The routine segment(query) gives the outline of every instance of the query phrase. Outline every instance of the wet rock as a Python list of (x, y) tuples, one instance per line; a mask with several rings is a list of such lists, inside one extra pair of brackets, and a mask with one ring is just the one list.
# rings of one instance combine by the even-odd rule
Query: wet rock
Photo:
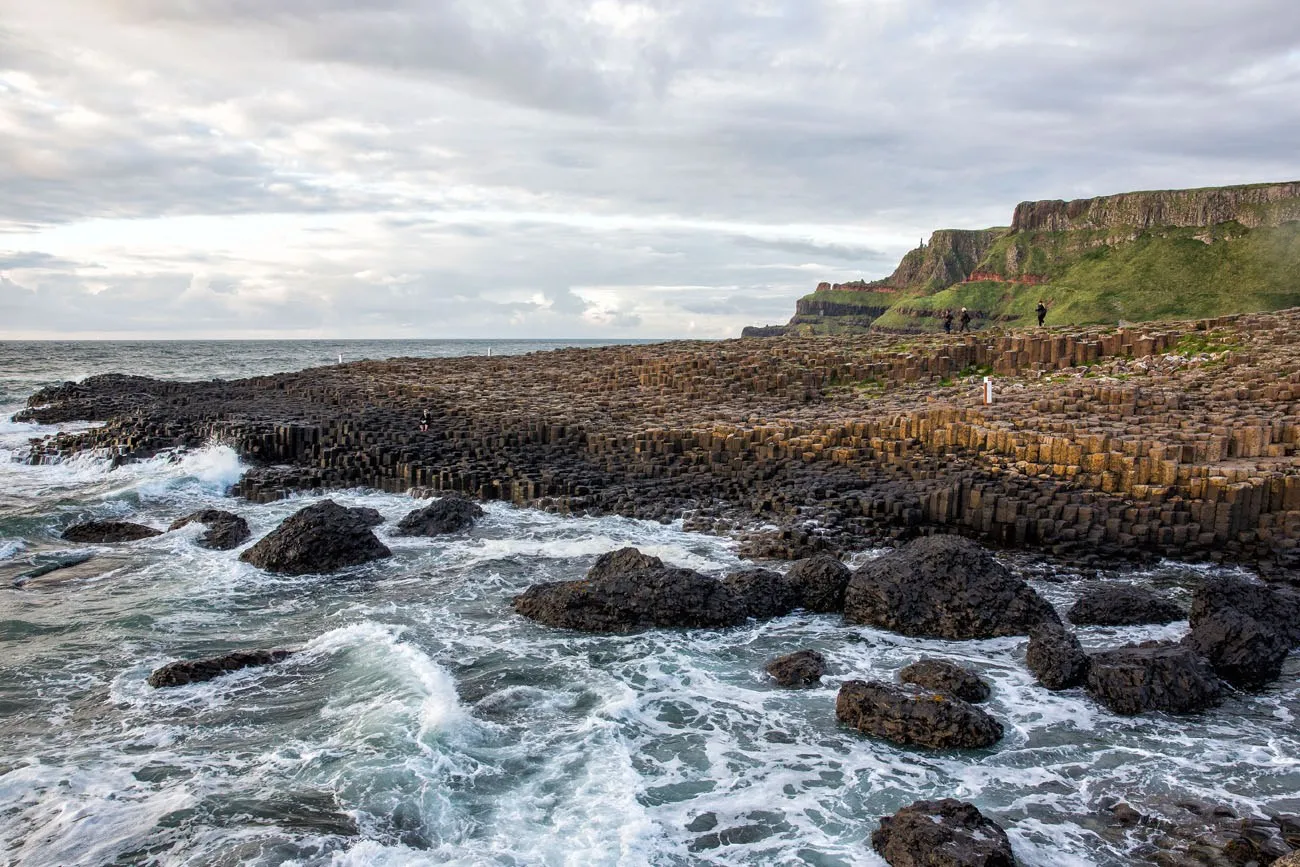
[(1210, 661), (1217, 675), (1232, 685), (1247, 689), (1257, 689), (1276, 679), (1291, 649), (1290, 644), (1275, 630), (1234, 608), (1223, 608), (1198, 618), (1197, 624), (1183, 640), (1183, 644)]
[(1206, 579), (1194, 592), (1188, 622), (1194, 631), (1200, 621), (1215, 612), (1227, 609), (1234, 609), (1278, 633), (1293, 647), (1300, 646), (1300, 593), (1292, 589), (1271, 586), (1244, 577), (1221, 576)]
[(975, 639), (1009, 635), (1025, 635), (1038, 623), (1059, 619), (1050, 605), (1022, 580), (1014, 576), (987, 551), (971, 541), (955, 536), (933, 536), (917, 539), (864, 565), (853, 575), (845, 594), (845, 615), (848, 620), (912, 636), (957, 639)]
[(949, 798), (936, 801), (918, 801), (889, 817), (881, 818), (879, 828), (872, 834), (871, 847), (893, 867), (1012, 867), (1016, 864), (1008, 837), (1001, 827), (981, 814), (975, 806)]
[(852, 574), (850, 569), (831, 554), (820, 554), (813, 557), (797, 561), (786, 574), (786, 580), (798, 595), (800, 607), (812, 612), (831, 613), (843, 611), (845, 592)]
[(140, 524), (118, 521), (91, 521), (71, 526), (64, 530), (62, 536), (64, 540), (80, 543), (96, 544), (130, 542), (162, 535), (162, 531)]
[(382, 515), (377, 509), (370, 507), (351, 507), (350, 509), (356, 516), (362, 524), (368, 528), (372, 528), (380, 526), (384, 524), (385, 520)]
[(655, 627), (691, 627), (704, 628), (730, 626), (743, 622), (749, 614), (746, 604), (722, 582), (691, 570), (661, 565), (662, 561), (630, 548), (600, 556), (583, 580), (538, 583), (513, 599), (513, 606), (519, 614), (550, 626), (593, 632), (629, 632)]
[(1108, 584), (1085, 591), (1070, 609), (1067, 616), (1071, 623), (1078, 625), (1119, 626), (1149, 624), (1164, 624), (1183, 619), (1185, 615), (1179, 606), (1148, 589), (1126, 584)]
[(783, 687), (803, 687), (817, 684), (825, 671), (825, 657), (817, 651), (806, 649), (771, 659), (765, 666), (765, 671)]
[(371, 531), (372, 521), (366, 516), (328, 499), (300, 510), (242, 554), (241, 560), (273, 573), (296, 575), (329, 572), (391, 556), (391, 552)]
[(401, 535), (412, 536), (433, 536), (463, 532), (471, 528), (477, 520), (484, 515), (483, 509), (476, 503), (462, 497), (444, 497), (426, 506), (411, 512), (398, 523), (398, 531)]
[(886, 739), (901, 745), (916, 745), (940, 749), (990, 747), (1002, 737), (1003, 727), (986, 712), (958, 698), (913, 687), (902, 687), (885, 683), (853, 680), (843, 683), (837, 697), (836, 712), (838, 720), (866, 734)]
[(1132, 715), (1148, 711), (1163, 711), (1173, 713), (1190, 713), (1216, 706), (1222, 699), (1222, 685), (1207, 661), (1186, 647), (1174, 643), (1149, 641), (1092, 655), (1086, 686), (1090, 693), (1114, 713)]
[(782, 616), (794, 610), (799, 604), (799, 595), (790, 585), (784, 576), (767, 569), (756, 568), (743, 570), (730, 574), (723, 579), (723, 584), (742, 600), (750, 617), (764, 619)]
[(913, 663), (903, 668), (899, 673), (899, 679), (904, 683), (912, 684), (934, 691), (946, 693), (967, 702), (976, 703), (986, 700), (990, 694), (990, 686), (970, 670), (950, 661), (926, 658)]
[(1051, 690), (1062, 690), (1083, 684), (1086, 680), (1090, 663), (1075, 634), (1058, 622), (1043, 622), (1031, 631), (1026, 657), (1026, 663), (1041, 685)]
[(278, 662), (292, 655), (294, 651), (284, 650), (254, 650), (250, 651), (237, 651), (220, 656), (200, 660), (172, 662), (154, 671), (148, 678), (149, 685), (156, 688), (174, 687), (211, 680), (222, 675), (245, 668), (263, 666)]
[(215, 550), (230, 550), (236, 548), (252, 535), (245, 519), (229, 511), (207, 508), (177, 520), (168, 527), (168, 532), (178, 530), (192, 523), (199, 523), (206, 526), (206, 532), (196, 541), (199, 546)]

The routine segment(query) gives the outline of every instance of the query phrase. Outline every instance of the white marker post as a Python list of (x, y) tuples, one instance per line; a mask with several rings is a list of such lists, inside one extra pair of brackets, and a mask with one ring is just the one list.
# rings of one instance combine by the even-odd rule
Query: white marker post
[(987, 406), (993, 404), (993, 395), (994, 395), (992, 378), (989, 376), (985, 376), (983, 381), (984, 383), (984, 402)]

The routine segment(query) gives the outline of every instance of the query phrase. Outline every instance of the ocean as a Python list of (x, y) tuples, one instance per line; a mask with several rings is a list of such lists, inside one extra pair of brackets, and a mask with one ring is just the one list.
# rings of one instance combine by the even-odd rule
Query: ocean
[[(102, 454), (36, 467), (22, 462), (28, 440), (57, 430), (9, 420), (27, 395), (43, 385), (113, 371), (180, 379), (232, 378), (365, 358), (528, 352), (577, 343), (510, 341), (268, 341), (262, 342), (0, 343), (0, 862), (13, 865), (883, 865), (868, 844), (878, 819), (922, 797), (970, 800), (1006, 828), (1022, 865), (1126, 865), (1145, 830), (1111, 831), (1097, 818), (1114, 799), (1169, 816), (1188, 798), (1230, 807), (1243, 816), (1300, 812), (1300, 661), (1293, 654), (1278, 684), (1199, 716), (1115, 717), (1076, 689), (1051, 694), (1025, 669), (1023, 637), (963, 642), (915, 639), (845, 624), (839, 616), (803, 613), (722, 630), (657, 630), (629, 636), (578, 635), (541, 626), (512, 614), (510, 599), (534, 582), (580, 577), (598, 555), (626, 545), (719, 577), (742, 564), (728, 540), (629, 519), (559, 516), (492, 502), (472, 532), (438, 539), (393, 537), (393, 525), (417, 504), (405, 497), (358, 489), (331, 493), (340, 504), (375, 507), (388, 521), (377, 531), (395, 556), (332, 576), (276, 577), (194, 543), (199, 525), (123, 546), (72, 545), (59, 539), (62, 527), (91, 518), (123, 518), (165, 529), (176, 517), (213, 505), (243, 514), (257, 539), (317, 496), (259, 506), (223, 497), (243, 469), (238, 456), (222, 444), (112, 469)], [(986, 707), (1007, 729), (998, 746), (982, 751), (922, 751), (870, 740), (835, 723), (835, 694), (844, 679), (884, 679), (925, 654), (956, 660), (976, 669), (994, 688)], [(176, 689), (153, 690), (144, 681), (159, 665), (242, 648), (300, 648), (286, 662)], [(830, 665), (821, 687), (780, 690), (762, 673), (766, 659), (803, 647), (821, 651)], [(1009, 562), (1062, 610), (1075, 599), (1086, 576), (1015, 558)], [(1169, 563), (1151, 569), (1102, 576), (1158, 588), (1183, 603), (1203, 570)], [(1079, 630), (1087, 649), (1184, 634), (1182, 624)], [(83, 557), (86, 563), (13, 585), (43, 562)]]

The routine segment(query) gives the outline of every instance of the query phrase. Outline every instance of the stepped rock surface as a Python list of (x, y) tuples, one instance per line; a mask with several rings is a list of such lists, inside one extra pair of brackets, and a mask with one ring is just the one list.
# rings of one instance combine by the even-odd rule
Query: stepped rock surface
[(948, 798), (937, 801), (918, 801), (890, 816), (881, 819), (879, 828), (871, 835), (871, 847), (892, 867), (1015, 867), (1016, 862), (1007, 835), (1000, 826), (983, 815), (974, 805)]
[[(991, 546), (1031, 547), (1086, 568), (1115, 559), (1168, 557), (1243, 563), (1287, 575), (1300, 565), (1300, 309), (1284, 312), (1118, 328), (1055, 328), (994, 334), (783, 338), (571, 349), (525, 356), (369, 361), (237, 381), (182, 383), (111, 374), (46, 389), (33, 396), (21, 418), (37, 422), (104, 421), (93, 430), (51, 436), (32, 447), (30, 461), (55, 460), (90, 448), (124, 449), (131, 458), (223, 440), (254, 466), (237, 485), (236, 494), (263, 503), (295, 493), (364, 486), (425, 496), (453, 492), (562, 512), (612, 514), (656, 520), (684, 519), (686, 529), (735, 535), (744, 555), (796, 559), (899, 542), (925, 533), (963, 534)], [(994, 377), (995, 403), (981, 403), (983, 371)], [(425, 408), (433, 419), (427, 432), (419, 429)]]
[(836, 716), (839, 721), (868, 735), (885, 739), (904, 746), (915, 745), (938, 749), (965, 748), (987, 748), (1001, 739), (1003, 732), (1001, 724), (983, 710), (954, 696), (916, 688), (872, 681), (851, 680), (842, 684), (836, 700)]
[(302, 509), (290, 516), (274, 530), (240, 555), (241, 560), (273, 573), (296, 575), (329, 572), (391, 556), (391, 552), (373, 533), (370, 529), (383, 521), (374, 509), (348, 509), (329, 499)]
[(969, 540), (953, 536), (933, 536), (917, 540), (867, 563), (854, 574), (845, 593), (845, 617), (850, 621), (913, 636), (953, 639), (978, 639), (1010, 635), (1023, 635), (1045, 620), (1056, 621), (1056, 611), (1032, 589), (995, 560), (990, 553)]

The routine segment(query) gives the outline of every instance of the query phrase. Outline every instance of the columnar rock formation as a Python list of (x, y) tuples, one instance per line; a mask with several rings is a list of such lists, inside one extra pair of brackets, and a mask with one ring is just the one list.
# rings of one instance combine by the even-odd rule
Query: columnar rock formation
[[(363, 485), (394, 492), (454, 492), (562, 511), (589, 511), (662, 519), (687, 516), (689, 528), (746, 534), (746, 554), (798, 557), (931, 532), (957, 532), (996, 544), (1041, 546), (1078, 561), (1127, 552), (1293, 565), (1300, 532), (1300, 310), (1192, 322), (903, 338), (886, 335), (674, 343), (569, 350), (519, 357), (379, 360), (232, 382), (176, 383), (113, 375), (44, 390), (22, 416), (38, 421), (104, 420), (104, 426), (40, 443), (33, 460), (100, 445), (138, 455), (220, 438), (259, 466), (238, 485), (238, 493), (259, 502), (294, 491)], [(995, 377), (994, 404), (981, 401), (983, 376)], [(777, 524), (779, 531), (746, 531), (758, 524)], [(434, 422), (419, 430), (424, 409)]]

